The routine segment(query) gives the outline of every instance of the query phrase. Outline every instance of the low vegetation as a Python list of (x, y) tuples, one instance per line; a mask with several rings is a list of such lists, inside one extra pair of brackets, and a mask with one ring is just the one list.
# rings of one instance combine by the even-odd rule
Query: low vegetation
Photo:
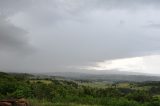
[[(28, 99), (31, 105), (32, 106), (160, 106), (160, 82), (143, 82), (139, 83), (133, 82), (117, 82), (109, 83), (107, 84), (103, 82), (77, 81), (57, 80), (49, 78), (48, 79), (42, 78), (44, 79), (38, 78), (37, 80), (34, 76), (27, 74), (18, 74), (0, 73), (0, 99), (26, 98)], [(92, 85), (97, 84), (101, 86), (99, 87), (95, 86), (95, 87)]]

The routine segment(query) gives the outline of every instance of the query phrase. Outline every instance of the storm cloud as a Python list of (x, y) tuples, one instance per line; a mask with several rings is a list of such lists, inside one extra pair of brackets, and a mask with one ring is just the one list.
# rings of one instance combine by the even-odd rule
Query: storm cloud
[[(0, 53), (0, 69), (3, 70), (33, 72), (33, 71), (37, 72), (72, 71), (76, 71), (76, 69), (71, 67), (78, 67), (90, 65), (97, 62), (114, 59), (134, 57), (150, 55), (155, 54), (159, 54), (160, 42), (160, 29), (157, 28), (160, 22), (160, 7), (159, 9), (160, 1), (158, 0), (44, 0), (9, 0), (3, 1), (1, 0), (0, 3), (0, 24), (0, 52), (10, 53), (15, 51), (19, 54), (24, 54), (33, 50), (34, 48), (35, 52), (27, 55), (21, 56), (15, 55), (11, 55), (4, 57), (4, 54)], [(149, 27), (143, 27), (145, 26), (151, 26)], [(80, 71), (86, 71), (85, 69)]]
[(18, 27), (10, 22), (9, 17), (21, 11), (26, 7), (29, 2), (25, 2), (25, 0), (18, 0), (14, 1), (14, 0), (13, 1), (9, 0), (1, 0), (0, 3), (0, 49), (1, 51), (5, 51), (7, 50), (9, 52), (14, 51), (18, 51), (23, 49), (24, 51), (25, 49), (29, 50), (28, 41), (28, 39), (26, 35), (27, 33), (28, 32), (23, 29), (19, 27)]

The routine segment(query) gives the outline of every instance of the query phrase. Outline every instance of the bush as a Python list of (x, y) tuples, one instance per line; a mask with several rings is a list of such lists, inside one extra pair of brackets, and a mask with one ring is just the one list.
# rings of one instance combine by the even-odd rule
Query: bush
[(150, 102), (152, 99), (152, 97), (148, 92), (144, 91), (136, 91), (132, 93), (131, 93), (126, 96), (129, 100), (134, 100), (138, 102), (144, 102), (142, 103), (146, 102)]

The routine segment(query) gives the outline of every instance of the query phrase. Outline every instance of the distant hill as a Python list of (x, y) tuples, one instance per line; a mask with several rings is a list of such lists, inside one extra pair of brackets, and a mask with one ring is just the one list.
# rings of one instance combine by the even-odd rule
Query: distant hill
[(130, 82), (136, 82), (153, 81), (160, 81), (160, 76), (148, 75), (150, 74), (136, 73), (124, 72), (108, 71), (108, 73), (100, 74), (96, 73), (92, 74), (88, 73), (72, 72), (61, 72), (45, 73), (38, 73), (31, 75), (33, 74), (21, 73), (8, 73), (0, 72), (0, 78), (16, 78), (20, 80), (27, 78), (33, 78), (31, 79), (38, 78), (48, 78), (60, 80), (81, 80), (98, 81), (102, 81), (117, 82), (121, 82), (125, 81)]
[(116, 71), (113, 72), (115, 73), (111, 73), (97, 74), (98, 73), (92, 74), (88, 73), (72, 72), (59, 72), (49, 73), (45, 73), (45, 75), (56, 76), (64, 77), (65, 79), (80, 80), (85, 80), (100, 81), (111, 81), (116, 82), (127, 81), (136, 82), (151, 81), (160, 81), (160, 76), (156, 76), (147, 74), (140, 73), (120, 72), (117, 71), (117, 74)]
[(11, 80), (15, 78), (21, 80), (22, 80), (33, 77), (35, 76), (30, 74), (24, 73), (10, 73), (0, 72), (0, 79), (10, 79)]

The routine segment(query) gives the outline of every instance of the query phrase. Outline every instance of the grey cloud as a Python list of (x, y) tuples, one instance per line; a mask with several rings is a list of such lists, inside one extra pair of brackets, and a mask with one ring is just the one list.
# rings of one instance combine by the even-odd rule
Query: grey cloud
[[(10, 51), (29, 51), (29, 40), (27, 40), (26, 36), (32, 39), (32, 43), (36, 45), (37, 52), (25, 58), (18, 56), (14, 56), (10, 55), (8, 59), (7, 56), (0, 55), (0, 64), (0, 68), (6, 70), (31, 71), (29, 72), (37, 71), (74, 71), (74, 69), (69, 69), (65, 67), (73, 66), (84, 65), (94, 62), (119, 58), (147, 55), (156, 51), (159, 50), (160, 45), (159, 40), (160, 42), (159, 32), (155, 32), (155, 31), (140, 27), (147, 21), (150, 20), (155, 20), (152, 18), (146, 18), (146, 14), (153, 15), (148, 10), (154, 11), (154, 9), (159, 12), (158, 7), (160, 3), (159, 0), (44, 0), (26, 0), (24, 1), (19, 4), (14, 4), (13, 7), (8, 4), (2, 8), (13, 8), (14, 12), (9, 14), (6, 19), (0, 19), (2, 24), (0, 24), (0, 50), (4, 50), (4, 48)], [(25, 6), (25, 1), (29, 1), (32, 3)], [(27, 28), (30, 32), (26, 35)], [(6, 1), (9, 3), (12, 3), (8, 0)], [(16, 6), (20, 4), (20, 7)], [(7, 21), (8, 18), (11, 21)], [(135, 10), (140, 10), (138, 12)], [(159, 15), (156, 17), (160, 17)]]
[(157, 28), (160, 28), (160, 24), (158, 23), (151, 23), (145, 26), (149, 28), (155, 28), (153, 29)]
[(159, 8), (160, 1), (158, 0), (95, 0), (96, 5), (95, 3), (95, 5), (100, 8), (103, 8), (111, 10), (119, 9), (126, 10), (135, 10), (133, 11), (141, 9), (145, 9), (149, 7), (154, 8)]
[[(31, 54), (33, 53), (34, 49), (34, 48), (30, 43), (30, 39), (28, 36), (29, 32), (15, 25), (10, 21), (10, 17), (11, 17), (16, 14), (23, 11), (29, 6), (29, 2), (26, 0), (0, 0), (0, 70), (7, 71), (17, 71), (18, 68), (17, 67), (22, 61), (23, 60)], [(22, 73), (22, 70), (21, 71)]]
[(20, 0), (0, 0), (0, 52), (7, 52), (5, 51), (11, 52), (15, 52), (19, 53), (21, 52), (25, 54), (26, 53), (30, 52), (32, 47), (31, 46), (29, 43), (29, 38), (27, 36), (27, 31), (23, 30), (25, 29), (20, 28), (13, 24), (11, 22), (9, 19), (10, 17), (19, 12), (21, 12), (28, 7), (31, 2), (32, 1)]
[[(130, 12), (136, 11), (140, 11), (148, 8), (151, 9), (159, 9), (160, 1), (158, 0), (47, 0), (44, 2), (43, 0), (39, 0), (38, 3), (36, 0), (31, 2), (30, 8), (27, 9), (25, 13), (26, 14), (30, 16), (30, 20), (35, 24), (39, 26), (47, 26), (50, 24), (58, 24), (56, 23), (60, 21), (60, 22), (68, 20), (71, 21), (76, 20), (74, 21), (79, 21), (83, 22), (88, 14), (97, 10), (101, 10), (101, 9), (105, 11), (118, 10), (124, 10), (128, 11), (129, 10), (133, 10)], [(27, 0), (30, 1), (32, 0)]]
[(32, 0), (0, 0), (0, 15), (3, 15), (8, 16), (9, 14), (9, 16), (14, 14), (15, 13), (25, 10), (27, 8), (29, 8), (30, 4), (31, 6)]
[(13, 52), (17, 51), (21, 51), (25, 50), (24, 51), (23, 53), (30, 49), (28, 42), (29, 42), (27, 36), (26, 37), (27, 32), (22, 29), (15, 26), (8, 21), (4, 18), (0, 17), (0, 51), (11, 51), (9, 52), (13, 51)]

